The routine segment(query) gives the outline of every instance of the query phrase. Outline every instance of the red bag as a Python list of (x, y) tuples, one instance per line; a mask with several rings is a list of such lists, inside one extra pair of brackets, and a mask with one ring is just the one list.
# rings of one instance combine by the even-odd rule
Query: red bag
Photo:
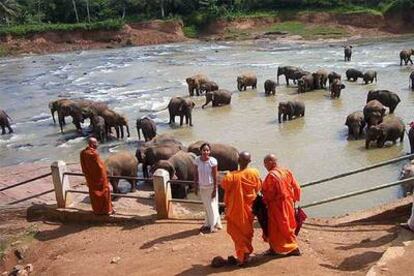
[(303, 224), (307, 217), (306, 213), (303, 210), (299, 205), (296, 209), (295, 207), (295, 214), (296, 226), (295, 233), (296, 237), (298, 235), (301, 228)]

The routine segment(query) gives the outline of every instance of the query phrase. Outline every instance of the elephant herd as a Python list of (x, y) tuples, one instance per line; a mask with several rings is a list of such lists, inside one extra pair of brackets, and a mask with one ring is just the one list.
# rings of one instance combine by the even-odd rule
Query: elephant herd
[[(138, 165), (142, 163), (142, 170), (144, 178), (148, 178), (151, 173), (160, 168), (165, 170), (169, 173), (170, 179), (175, 179), (187, 181), (194, 181), (194, 163), (195, 157), (201, 155), (199, 148), (206, 141), (198, 141), (186, 146), (174, 137), (167, 134), (162, 134), (155, 137), (139, 146), (134, 156), (131, 152), (121, 151), (110, 155), (105, 161), (107, 171), (109, 176), (124, 176), (137, 177)], [(238, 167), (238, 151), (235, 147), (225, 144), (211, 143), (211, 156), (215, 157), (218, 161), (218, 171), (236, 170)], [(175, 198), (186, 198), (189, 191), (194, 190), (194, 185), (190, 184), (181, 184), (171, 183), (172, 196)], [(118, 179), (111, 179), (110, 182), (115, 193), (119, 192), (118, 183)], [(135, 191), (136, 187), (136, 180), (130, 178), (131, 191)]]

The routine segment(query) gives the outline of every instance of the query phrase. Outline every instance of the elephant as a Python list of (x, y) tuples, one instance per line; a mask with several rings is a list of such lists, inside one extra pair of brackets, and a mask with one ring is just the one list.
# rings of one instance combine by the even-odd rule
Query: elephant
[(367, 95), (367, 103), (372, 100), (378, 100), (380, 103), (389, 108), (389, 112), (390, 114), (394, 113), (395, 110), (397, 106), (400, 102), (401, 101), (399, 97), (396, 93), (386, 90), (370, 90)]
[(140, 134), (140, 130), (142, 131), (145, 141), (145, 142), (149, 141), (155, 137), (156, 135), (156, 126), (155, 122), (152, 119), (145, 117), (144, 118), (140, 118), (136, 120), (136, 126), (138, 134), (138, 139), (141, 140)]
[[(170, 179), (174, 179), (186, 181), (194, 181), (195, 177), (194, 176), (195, 172), (194, 168), (195, 154), (180, 150), (176, 153), (167, 160), (160, 160), (153, 166), (152, 171), (160, 168), (166, 170), (170, 174)], [(185, 184), (171, 183), (171, 192), (173, 198), (187, 198), (188, 191), (194, 189), (194, 185), (189, 184)]]
[(335, 79), (331, 85), (330, 86), (331, 97), (334, 98), (339, 98), (341, 93), (341, 90), (344, 89), (345, 89), (345, 85), (342, 83), (340, 79)]
[(289, 86), (289, 79), (292, 79), (294, 84), (296, 84), (297, 79), (298, 80), (305, 75), (309, 74), (309, 72), (303, 70), (297, 67), (291, 66), (279, 66), (277, 72), (277, 84), (279, 84), (279, 77), (280, 75), (284, 75), (286, 80), (286, 85)]
[(410, 77), (409, 75), (411, 85), (411, 89), (414, 90), (414, 71), (412, 73), (411, 71)]
[[(50, 109), (54, 124), (56, 124), (54, 113), (59, 110), (60, 106), (60, 104), (66, 101), (70, 101), (71, 100), (65, 98), (63, 99), (59, 99), (54, 101), (50, 101), (49, 104), (49, 109)], [(64, 124), (65, 124), (64, 120), (63, 123)]]
[(246, 74), (239, 75), (237, 78), (237, 87), (239, 91), (243, 91), (242, 90), (246, 91), (247, 87), (247, 86), (251, 86), (253, 90), (257, 88), (257, 78), (255, 74), (253, 73), (244, 73)]
[(298, 93), (302, 93), (313, 90), (315, 88), (314, 83), (314, 78), (312, 74), (309, 74), (302, 77), (298, 80)]
[(314, 85), (315, 89), (325, 89), (326, 87), (327, 82), (329, 73), (327, 70), (323, 69), (320, 69), (313, 73), (312, 74), (312, 75), (314, 79)]
[(175, 123), (175, 116), (179, 116), (180, 118), (180, 126), (184, 125), (183, 124), (183, 119), (185, 116), (186, 122), (186, 123), (193, 127), (192, 120), (192, 111), (195, 106), (195, 103), (189, 99), (184, 98), (180, 97), (172, 97), (168, 105), (169, 115), (170, 117), (169, 124)]
[(305, 106), (303, 102), (299, 101), (288, 101), (286, 102), (280, 102), (278, 108), (278, 120), (281, 124), (282, 114), (284, 122), (286, 119), (290, 120), (294, 117), (298, 117), (306, 115), (305, 114)]
[(223, 89), (219, 89), (219, 90), (208, 92), (206, 92), (206, 103), (201, 107), (203, 108), (211, 102), (212, 102), (212, 106), (215, 107), (222, 105), (226, 105), (230, 104), (231, 100), (231, 96), (232, 96), (231, 92)]
[(384, 115), (385, 115), (385, 109), (381, 102), (377, 100), (370, 100), (365, 106), (363, 110), (364, 119), (367, 124), (368, 128), (369, 128), (373, 125), (377, 125), (381, 123), (382, 123)]
[(107, 140), (106, 131), (105, 119), (102, 116), (96, 115), (90, 118), (93, 131), (93, 132), (95, 136), (99, 141), (104, 142)]
[[(138, 162), (135, 156), (127, 151), (121, 151), (110, 155), (105, 161), (106, 168), (109, 177), (112, 176), (120, 176), (137, 177), (138, 166)], [(114, 193), (119, 193), (120, 191), (118, 187), (119, 179), (112, 179), (110, 178), (110, 182), (113, 188)], [(131, 185), (131, 192), (136, 192), (136, 185), (137, 179), (129, 179), (127, 180)]]
[(266, 96), (273, 94), (271, 95), (275, 95), (276, 91), (276, 82), (272, 81), (274, 80), (266, 80), (264, 84), (265, 95), (268, 95)]
[(208, 81), (208, 77), (202, 74), (196, 74), (196, 75), (186, 78), (186, 81), (188, 85), (188, 89), (189, 93), (190, 96), (194, 96), (194, 88), (196, 91), (196, 95), (198, 96), (200, 95), (201, 85)]
[(335, 79), (337, 79), (341, 80), (341, 74), (337, 73), (333, 71), (328, 74), (329, 87), (332, 84)]
[[(211, 156), (217, 159), (218, 163), (218, 171), (233, 171), (238, 169), (238, 158), (239, 156), (238, 151), (235, 147), (225, 144), (215, 143), (210, 144), (211, 148)], [(200, 146), (206, 142), (204, 141), (198, 141), (188, 146), (188, 152), (191, 152), (199, 156), (201, 155)]]
[(200, 88), (200, 92), (203, 93), (214, 91), (219, 89), (219, 87), (216, 82), (212, 81), (208, 81), (206, 82), (202, 84), (201, 84)]
[(383, 122), (379, 124), (374, 126), (370, 126), (367, 131), (365, 147), (368, 149), (371, 141), (377, 141), (377, 147), (382, 148), (386, 141), (391, 141), (396, 144), (396, 141), (399, 137), (401, 144), (403, 141), (405, 132), (405, 128), (404, 124), (400, 118), (396, 117), (386, 117)]
[(377, 72), (373, 70), (369, 70), (364, 73), (362, 78), (365, 83), (365, 84), (372, 83), (373, 83), (373, 82), (375, 78), (375, 82), (377, 82)]
[(353, 136), (355, 140), (361, 138), (366, 123), (364, 119), (364, 116), (362, 111), (357, 111), (352, 113), (347, 116), (345, 124), (348, 128), (348, 139), (350, 139), (352, 135)]
[(127, 133), (127, 137), (130, 137), (130, 135), (128, 123), (127, 119), (125, 117), (110, 109), (107, 109), (100, 115), (104, 118), (106, 127), (106, 135), (108, 136), (111, 132), (111, 128), (114, 127), (116, 131), (117, 139), (121, 138), (122, 140), (124, 137), (124, 132), (123, 128), (125, 125)]
[(348, 46), (344, 46), (344, 58), (345, 62), (347, 61), (351, 61), (352, 52), (352, 48), (354, 48), (350, 45), (346, 45)]
[(410, 153), (413, 154), (414, 154), (414, 122), (412, 122), (409, 124), (410, 128), (407, 134), (409, 139), (410, 145)]
[(163, 144), (156, 144), (142, 148), (136, 150), (136, 156), (138, 160), (142, 165), (143, 177), (148, 178), (149, 177), (148, 166), (152, 166), (160, 160), (167, 160), (180, 150), (185, 150), (185, 147), (176, 144), (170, 143)]
[(5, 129), (7, 128), (9, 132), (9, 134), (14, 132), (10, 125), (9, 119), (11, 119), (7, 113), (3, 110), (0, 109), (0, 126), (2, 130), (1, 136), (2, 135), (6, 134), (6, 133)]
[(77, 102), (70, 100), (67, 100), (60, 102), (58, 109), (58, 120), (62, 135), (63, 133), (64, 118), (67, 116), (71, 116), (72, 117), (72, 121), (78, 131), (81, 131), (81, 125), (80, 125), (84, 120), (84, 115), (83, 111), (81, 107)]
[(361, 71), (354, 69), (348, 69), (346, 72), (346, 76), (348, 81), (350, 81), (352, 78), (352, 81), (357, 81), (359, 77), (360, 78), (363, 78), (363, 73)]
[(403, 49), (400, 53), (400, 66), (402, 66), (402, 64), (403, 60), (406, 66), (409, 63), (407, 62), (411, 62), (412, 65), (413, 63), (413, 62), (411, 58), (411, 55), (414, 55), (414, 49)]

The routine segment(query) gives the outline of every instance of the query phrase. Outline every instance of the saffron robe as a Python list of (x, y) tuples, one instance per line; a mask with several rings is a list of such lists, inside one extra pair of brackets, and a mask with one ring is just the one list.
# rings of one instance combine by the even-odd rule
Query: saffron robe
[(89, 146), (85, 149), (80, 152), (80, 158), (82, 170), (85, 176), (89, 191), (90, 198), (93, 211), (96, 214), (108, 214), (112, 213), (112, 205), (109, 184), (107, 174), (106, 167), (103, 161), (99, 156), (97, 151)]
[(245, 262), (245, 254), (251, 254), (253, 251), (252, 243), (253, 233), (253, 224), (254, 216), (252, 212), (252, 206), (257, 194), (261, 187), (261, 180), (257, 169), (249, 168), (228, 173), (223, 179), (221, 185), (225, 192), (224, 202), (226, 207), (227, 233), (230, 235), (234, 243), (237, 257), (240, 262)]
[(271, 248), (274, 252), (279, 253), (286, 254), (298, 248), (295, 232), (296, 226), (294, 206), (294, 202), (299, 201), (301, 192), (300, 187), (291, 172), (287, 169), (279, 168), (275, 168), (269, 172), (264, 181), (262, 191), (264, 197), (264, 201), (268, 208), (268, 236), (264, 239), (269, 242)]

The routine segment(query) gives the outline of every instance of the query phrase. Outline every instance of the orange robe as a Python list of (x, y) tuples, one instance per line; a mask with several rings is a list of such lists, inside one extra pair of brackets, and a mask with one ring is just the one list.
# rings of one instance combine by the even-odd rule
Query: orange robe
[(292, 174), (289, 170), (281, 168), (275, 168), (269, 172), (264, 181), (262, 190), (265, 202), (268, 208), (268, 237), (265, 237), (273, 251), (284, 254), (288, 253), (298, 248), (295, 234), (296, 225), (294, 207), (294, 202), (299, 201), (301, 192), (300, 187)]
[(227, 233), (229, 234), (234, 242), (237, 257), (240, 262), (244, 262), (245, 254), (249, 254), (253, 252), (252, 242), (253, 234), (253, 223), (254, 217), (252, 211), (252, 205), (261, 186), (261, 180), (257, 169), (249, 168), (243, 169), (245, 170), (230, 172), (223, 179), (221, 185), (225, 192), (224, 202), (226, 207)]
[(112, 205), (109, 184), (105, 164), (99, 156), (96, 150), (88, 146), (87, 148), (81, 151), (80, 156), (81, 166), (87, 182), (92, 208), (95, 214), (110, 214), (112, 211)]

